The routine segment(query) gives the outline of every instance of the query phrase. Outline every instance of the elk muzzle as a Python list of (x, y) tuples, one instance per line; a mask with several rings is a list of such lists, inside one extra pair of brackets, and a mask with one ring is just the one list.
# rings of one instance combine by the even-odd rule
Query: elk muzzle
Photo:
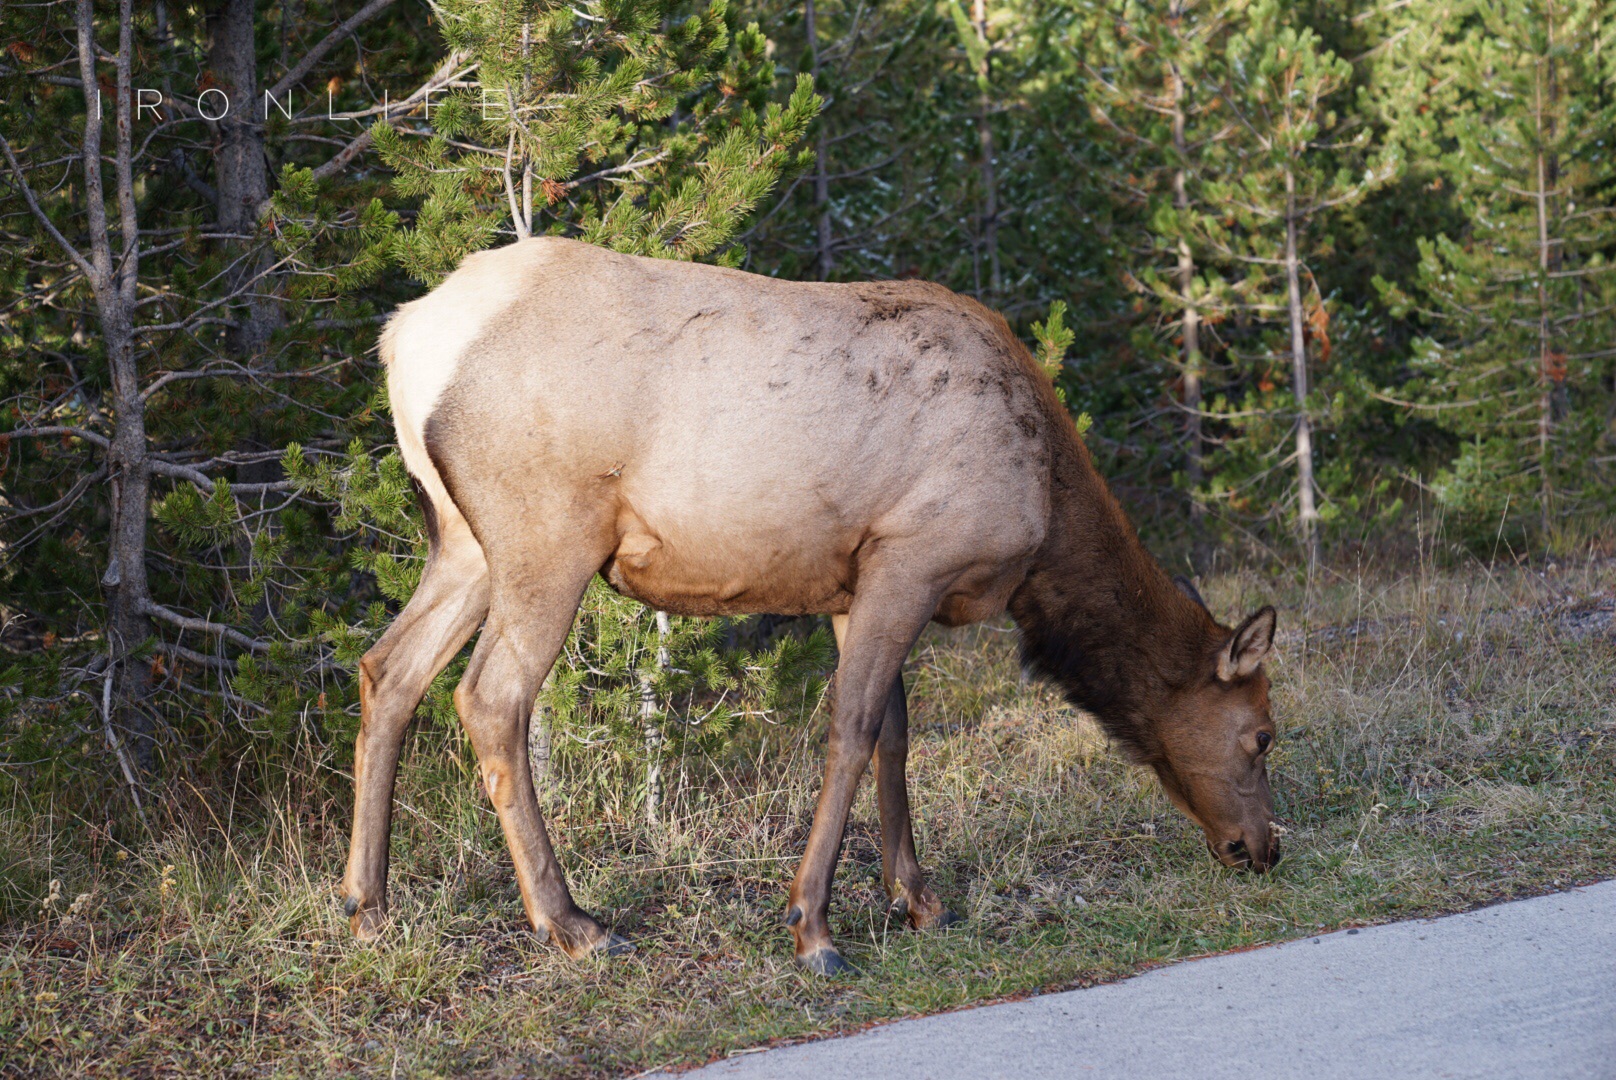
[(1261, 873), (1276, 867), (1281, 859), (1280, 834), (1282, 830), (1276, 822), (1269, 821), (1266, 827), (1250, 830), (1235, 838), (1219, 841), (1209, 840), (1208, 845), (1213, 855), (1226, 866)]

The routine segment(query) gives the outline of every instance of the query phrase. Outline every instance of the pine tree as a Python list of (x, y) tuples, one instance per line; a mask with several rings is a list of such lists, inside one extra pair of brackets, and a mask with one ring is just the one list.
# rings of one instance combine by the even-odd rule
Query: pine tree
[[(337, 79), (356, 41), (375, 59), (408, 67), (417, 44), (406, 22), (377, 22), (386, 0), (340, 16), (324, 1), (302, 5), (304, 23), (280, 26), (279, 52), (267, 46), (276, 28), (247, 0), (227, 0), (208, 8), (75, 0), (9, 12), (0, 109), (0, 175), (8, 362), (0, 372), (0, 425), (9, 452), (0, 518), (7, 613), (35, 628), (41, 642), (73, 640), (72, 655), (29, 668), (71, 707), (22, 727), (49, 746), (80, 724), (100, 729), (130, 778), (157, 765), (164, 746), (192, 736), (211, 739), (258, 714), (229, 686), (240, 656), (287, 655), (296, 649), (270, 640), (266, 626), (297, 627), (314, 585), (297, 597), (264, 588), (262, 558), (273, 552), (313, 579), (330, 572), (334, 554), (312, 523), (318, 516), (273, 469), (286, 439), (298, 438), (316, 454), (343, 447), (351, 405), (364, 397), (353, 377), (354, 330), (374, 325), (362, 286), (382, 267), (374, 249), (385, 214), (373, 202), (374, 182), (349, 174), (356, 143), (340, 139), (308, 87)], [(325, 226), (358, 238), (335, 263), (321, 263), (295, 227), (282, 231), (275, 221), (274, 174), (282, 166), (326, 182)], [(298, 278), (335, 284), (318, 296), (299, 292)]]
[[(1209, 210), (1202, 198), (1204, 179), (1217, 174), (1217, 143), (1230, 135), (1228, 110), (1219, 108), (1220, 65), (1226, 23), (1223, 12), (1210, 0), (1170, 0), (1166, 8), (1125, 0), (1107, 10), (1097, 26), (1087, 74), (1093, 86), (1092, 103), (1102, 131), (1110, 133), (1117, 157), (1107, 176), (1131, 213), (1131, 256), (1124, 272), (1131, 290), (1150, 298), (1154, 314), (1135, 337), (1138, 353), (1176, 387), (1183, 418), (1183, 451), (1171, 465), (1195, 492), (1204, 481), (1203, 390), (1209, 367), (1206, 356), (1215, 346), (1214, 324), (1222, 318), (1228, 291), (1218, 268), (1208, 262), (1205, 239)], [(1197, 498), (1191, 511), (1198, 520), (1205, 508)]]
[[(1057, 299), (1072, 304), (1085, 326), (1095, 326), (1093, 293), (1110, 244), (1095, 226), (1106, 212), (1082, 89), (1072, 77), (1083, 19), (1074, 4), (993, 0), (984, 6), (988, 43), (985, 49), (975, 3), (940, 4), (906, 0), (875, 6), (851, 0), (814, 0), (820, 66), (831, 102), (821, 123), (831, 165), (827, 175), (835, 278), (893, 277), (930, 279), (983, 300), (1022, 327)], [(751, 232), (751, 268), (793, 278), (820, 276), (819, 233), (825, 201), (816, 196), (817, 169)], [(771, 38), (807, 72), (814, 63), (802, 20), (792, 11), (769, 25)], [(1100, 354), (1105, 347), (1087, 334), (1078, 347)], [(993, 292), (994, 252), (999, 265), (999, 291)], [(983, 152), (984, 108), (991, 152)], [(987, 100), (979, 76), (988, 64)]]
[(745, 252), (725, 244), (785, 171), (799, 171), (812, 162), (812, 150), (796, 150), (818, 108), (811, 79), (801, 78), (786, 105), (769, 102), (774, 70), (765, 55), (767, 42), (755, 23), (738, 29), (725, 0), (694, 7), (679, 0), (624, 0), (576, 5), (519, 0), (440, 3), (438, 15), (448, 47), (475, 67), (475, 78), (431, 105), (431, 131), (377, 125), (376, 142), (384, 160), (397, 171), (396, 192), (421, 200), (415, 222), (401, 233), (396, 248), (401, 265), (419, 281), (434, 283), (470, 252), (488, 245), (505, 229), (518, 238), (541, 233), (565, 233), (624, 252), (688, 259), (712, 256), (731, 264)]
[(931, 5), (904, 0), (874, 6), (860, 0), (806, 0), (800, 9), (788, 6), (766, 29), (779, 57), (811, 76), (826, 105), (815, 125), (813, 169), (790, 184), (775, 205), (743, 234), (750, 268), (791, 279), (852, 280), (900, 275), (890, 243), (903, 230), (902, 217), (915, 203), (915, 194), (900, 179), (925, 126), (922, 119), (939, 66), (946, 26)]
[[(1208, 236), (1222, 258), (1244, 269), (1238, 288), (1245, 313), (1257, 326), (1283, 326), (1283, 333), (1265, 337), (1247, 356), (1260, 370), (1254, 386), (1237, 405), (1225, 399), (1220, 406), (1235, 436), (1224, 442), (1225, 475), (1215, 484), (1231, 495), (1271, 475), (1280, 437), (1294, 439), (1295, 517), (1312, 565), (1320, 555), (1320, 491), (1315, 472), (1315, 434), (1323, 403), (1310, 387), (1310, 338), (1325, 359), (1329, 349), (1327, 295), (1309, 266), (1310, 258), (1330, 246), (1322, 221), (1327, 212), (1356, 202), (1396, 172), (1396, 154), (1383, 153), (1368, 161), (1368, 132), (1335, 111), (1330, 102), (1351, 82), (1351, 65), (1323, 47), (1316, 32), (1298, 25), (1300, 12), (1286, 0), (1260, 0), (1243, 17), (1225, 50), (1221, 99), (1238, 127), (1216, 181), (1206, 182), (1205, 198), (1228, 214), (1225, 223)], [(1286, 374), (1282, 366), (1289, 366), (1291, 408), (1284, 407), (1277, 391)]]
[(1445, 124), (1444, 178), (1457, 190), (1469, 226), (1456, 234), (1421, 238), (1418, 274), (1411, 290), (1377, 281), (1397, 314), (1417, 313), (1431, 329), (1414, 347), (1414, 377), (1398, 396), (1414, 410), (1434, 417), (1457, 441), (1457, 451), (1433, 484), (1441, 501), (1474, 537), (1492, 542), (1530, 522), (1542, 536), (1568, 515), (1611, 509), (1612, 357), (1616, 355), (1616, 279), (1610, 259), (1616, 247), (1616, 171), (1609, 152), (1616, 121), (1608, 31), (1616, 11), (1602, 0), (1551, 0), (1546, 5), (1515, 0), (1475, 0), (1453, 26), (1435, 69), (1454, 97)]

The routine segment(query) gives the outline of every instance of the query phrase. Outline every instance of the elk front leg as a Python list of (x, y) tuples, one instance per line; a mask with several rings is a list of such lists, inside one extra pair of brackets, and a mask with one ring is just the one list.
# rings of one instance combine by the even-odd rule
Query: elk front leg
[(918, 861), (913, 835), (906, 772), (908, 749), (908, 719), (904, 687), (901, 675), (892, 683), (876, 746), (877, 793), (882, 837), (883, 880), (893, 914), (907, 919), (913, 928), (919, 930), (945, 927), (957, 921), (958, 917), (942, 904), (927, 883)]
[[(906, 919), (914, 929), (942, 928), (958, 921), (958, 917), (941, 903), (926, 882), (916, 855), (906, 777), (908, 745), (908, 721), (905, 689), (900, 671), (887, 699), (875, 750), (876, 780), (882, 842), (883, 881), (892, 914)], [(838, 614), (831, 619), (839, 650), (844, 645), (848, 616)]]
[(829, 894), (851, 804), (860, 779), (874, 751), (890, 691), (915, 640), (935, 609), (937, 592), (928, 588), (884, 588), (867, 573), (844, 624), (824, 782), (805, 852), (790, 892), (786, 920), (794, 936), (796, 961), (810, 971), (829, 976), (849, 966), (836, 950), (828, 925)]

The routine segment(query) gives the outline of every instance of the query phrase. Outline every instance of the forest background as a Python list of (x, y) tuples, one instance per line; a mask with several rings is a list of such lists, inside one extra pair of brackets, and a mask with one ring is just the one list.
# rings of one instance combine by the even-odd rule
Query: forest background
[[(5, 347), (0, 364), (0, 572), (12, 760), (50, 759), (71, 772), (79, 733), (102, 728), (128, 774), (153, 768), (161, 744), (192, 745), (188, 716), (285, 739), (299, 724), (351, 738), (354, 661), (415, 582), (420, 529), (391, 438), (373, 347), (379, 322), (475, 250), (539, 232), (798, 279), (928, 278), (996, 307), (1038, 347), (1123, 503), (1175, 571), (1257, 561), (1296, 567), (1428, 531), (1489, 558), (1575, 551), (1608, 532), (1616, 491), (1616, 180), (1609, 144), (1616, 122), (1609, 5), (1595, 2), (1021, 2), (599, 3), (232, 3), (210, 5), (53, 3), (6, 10), (0, 115)], [(645, 710), (749, 671), (762, 691), (791, 659), (725, 665), (735, 630), (648, 619), (599, 592), (586, 611), (605, 621), (578, 639), (601, 653), (596, 680), (553, 679), (554, 707), (628, 730)], [(656, 664), (650, 639), (705, 664)]]

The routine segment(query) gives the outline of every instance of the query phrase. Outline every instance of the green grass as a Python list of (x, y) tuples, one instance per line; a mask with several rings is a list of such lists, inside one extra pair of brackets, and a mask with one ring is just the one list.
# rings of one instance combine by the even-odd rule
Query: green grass
[(831, 921), (859, 976), (824, 982), (795, 972), (780, 915), (817, 792), (824, 709), (796, 724), (759, 725), (723, 759), (671, 765), (670, 818), (654, 829), (634, 819), (631, 777), (605, 778), (577, 753), (550, 793), (551, 818), (578, 901), (639, 945), (633, 958), (574, 964), (526, 931), (502, 840), (455, 732), (429, 726), (412, 736), (401, 775), (392, 878), (394, 925), (378, 946), (353, 943), (333, 891), (345, 854), (349, 788), (318, 751), (277, 785), (175, 782), (151, 810), (151, 830), (134, 829), (110, 779), (94, 814), (14, 776), (0, 827), (6, 921), (0, 935), (0, 1072), (46, 1075), (615, 1075), (708, 1059), (733, 1050), (1028, 992), (1118, 978), (1145, 965), (1365, 923), (1461, 909), (1616, 875), (1616, 627), (1607, 615), (1574, 614), (1616, 597), (1616, 570), (1606, 561), (1548, 571), (1479, 569), (1333, 575), (1311, 589), (1242, 572), (1208, 582), (1207, 600), (1226, 621), (1269, 599), (1281, 604), (1281, 644), (1273, 672), (1281, 739), (1272, 759), (1287, 856), (1277, 871), (1259, 878), (1221, 869), (1148, 776), (1119, 762), (1094, 729), (1017, 673), (1013, 635), (1001, 626), (928, 634), (910, 667), (915, 808), (921, 855), (943, 898), (969, 919), (961, 928), (921, 936), (885, 920), (873, 802), (861, 791), (835, 891)]

